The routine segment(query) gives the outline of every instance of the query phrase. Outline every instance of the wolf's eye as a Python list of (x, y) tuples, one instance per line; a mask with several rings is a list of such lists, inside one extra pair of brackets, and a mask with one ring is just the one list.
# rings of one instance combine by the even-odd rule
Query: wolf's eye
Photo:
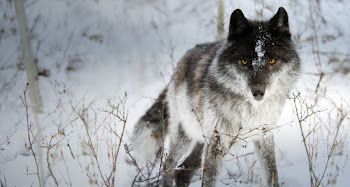
[(245, 65), (247, 64), (247, 60), (243, 59), (239, 61), (241, 62), (241, 63)]
[(269, 62), (270, 64), (274, 64), (275, 63), (275, 59), (270, 59)]

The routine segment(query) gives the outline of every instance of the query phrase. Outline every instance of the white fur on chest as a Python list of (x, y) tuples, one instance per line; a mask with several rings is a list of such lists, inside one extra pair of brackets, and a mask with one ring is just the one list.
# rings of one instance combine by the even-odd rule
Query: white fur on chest
[(280, 115), (281, 110), (284, 104), (284, 101), (279, 101), (275, 99), (271, 98), (268, 98), (264, 100), (259, 102), (254, 105), (253, 106), (248, 104), (244, 105), (244, 110), (241, 115), (242, 119), (242, 127), (243, 129), (247, 129), (256, 128), (263, 125), (267, 125), (269, 127), (273, 126), (271, 125), (276, 125), (276, 123)]
[(208, 134), (212, 133), (214, 129), (220, 133), (224, 134), (228, 136), (234, 137), (238, 135), (241, 138), (246, 138), (245, 140), (251, 139), (250, 140), (258, 138), (271, 131), (275, 126), (278, 120), (284, 101), (273, 98), (266, 98), (265, 100), (251, 104), (249, 101), (242, 101), (235, 104), (230, 103), (230, 101), (227, 101), (219, 105), (221, 108), (215, 108), (209, 103), (205, 101), (204, 108), (204, 124), (205, 132)]
[[(170, 83), (167, 99), (168, 99), (170, 116), (170, 133), (177, 133), (180, 124), (183, 130), (191, 139), (199, 141), (204, 141), (204, 136), (209, 137), (215, 129), (221, 133), (231, 136), (237, 136), (238, 133), (250, 139), (260, 137), (265, 132), (260, 129), (270, 130), (275, 125), (280, 115), (280, 112), (283, 106), (284, 101), (272, 97), (264, 99), (263, 101), (257, 101), (252, 104), (247, 100), (239, 102), (234, 105), (228, 101), (223, 101), (219, 110), (213, 108), (209, 102), (208, 104), (208, 99), (204, 99), (204, 104), (201, 111), (193, 111), (192, 101), (187, 91), (187, 87), (186, 83), (182, 83), (175, 91), (174, 85)], [(203, 116), (203, 118), (199, 118), (199, 116)]]

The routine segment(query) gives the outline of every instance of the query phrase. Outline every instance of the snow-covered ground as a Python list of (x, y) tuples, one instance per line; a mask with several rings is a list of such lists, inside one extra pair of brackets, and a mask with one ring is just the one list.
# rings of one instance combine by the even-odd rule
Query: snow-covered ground
[[(28, 24), (31, 34), (33, 52), (37, 58), (39, 70), (49, 70), (49, 77), (40, 76), (38, 82), (43, 105), (43, 113), (37, 117), (42, 130), (42, 136), (44, 179), (47, 186), (55, 186), (54, 175), (60, 186), (74, 186), (103, 185), (100, 174), (107, 176), (111, 172), (112, 155), (119, 143), (115, 134), (109, 131), (109, 126), (121, 135), (123, 123), (103, 110), (112, 110), (108, 103), (117, 104), (127, 94), (125, 110), (128, 114), (124, 139), (126, 144), (133, 125), (152, 103), (170, 80), (174, 66), (186, 51), (199, 43), (214, 41), (216, 36), (217, 1), (194, 0), (190, 1), (132, 0), (59, 0), (54, 1), (38, 0), (26, 0), (25, 5)], [(311, 131), (316, 123), (318, 128), (308, 137), (318, 154), (314, 164), (316, 175), (322, 175), (327, 153), (335, 135), (337, 120), (350, 109), (350, 74), (350, 1), (345, 0), (273, 1), (248, 0), (244, 1), (225, 1), (225, 30), (226, 34), (231, 12), (237, 8), (241, 9), (247, 18), (265, 20), (273, 16), (281, 5), (289, 12), (290, 29), (301, 58), (303, 73), (295, 89), (308, 104), (315, 104), (314, 111), (322, 111), (303, 123), (306, 133)], [(2, 0), (0, 5), (0, 184), (11, 186), (38, 186), (34, 159), (29, 149), (25, 108), (20, 97), (26, 87), (27, 79), (21, 55), (19, 34), (15, 17), (13, 2)], [(286, 105), (275, 136), (280, 180), (283, 186), (310, 186), (307, 158), (296, 116), (292, 98)], [(221, 176), (222, 186), (257, 186), (261, 175), (260, 166), (253, 154), (237, 158), (228, 156), (225, 166), (227, 170), (241, 176), (236, 179), (230, 179), (225, 169)], [(344, 145), (339, 145), (332, 158), (326, 174), (339, 175), (334, 186), (349, 186), (350, 165), (346, 164), (350, 138), (346, 137), (349, 130), (349, 118), (345, 117), (338, 138)], [(135, 168), (126, 164), (124, 146), (121, 147), (117, 162), (115, 186), (130, 186), (136, 174)], [(89, 140), (83, 121), (76, 116), (82, 113), (93, 144), (97, 152), (98, 164), (93, 157), (89, 145)], [(253, 152), (253, 148), (249, 145), (245, 150), (231, 150), (235, 156)], [(33, 114), (30, 110), (29, 118), (31, 123), (35, 122)], [(195, 181), (192, 186), (200, 186), (200, 181)], [(47, 168), (49, 162), (52, 175)], [(33, 124), (34, 134), (37, 127)], [(97, 165), (102, 168), (101, 174)]]

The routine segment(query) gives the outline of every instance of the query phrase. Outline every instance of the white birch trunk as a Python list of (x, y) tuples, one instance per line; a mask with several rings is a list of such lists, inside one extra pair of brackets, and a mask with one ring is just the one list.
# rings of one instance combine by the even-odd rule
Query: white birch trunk
[(29, 36), (25, 13), (23, 0), (16, 0), (14, 1), (16, 16), (18, 23), (19, 30), (21, 41), (21, 45), (22, 55), (24, 62), (27, 74), (27, 76), (29, 84), (29, 91), (31, 102), (32, 107), (35, 112), (37, 113), (41, 113), (42, 111), (42, 104), (41, 102), (39, 90), (37, 84), (37, 80), (38, 72), (36, 64), (34, 63), (34, 59), (32, 53)]
[(217, 24), (217, 35), (216, 39), (219, 40), (223, 40), (225, 36), (224, 35), (224, 14), (225, 10), (224, 5), (224, 0), (218, 0), (218, 7)]
[(39, 90), (37, 82), (38, 74), (37, 66), (34, 62), (34, 59), (32, 53), (29, 35), (24, 6), (23, 0), (14, 0), (15, 10), (20, 35), (21, 45), (22, 56), (25, 66), (29, 85), (28, 86), (29, 94), (31, 102), (31, 107), (34, 113), (34, 118), (37, 130), (37, 133), (35, 137), (36, 149), (36, 153), (38, 157), (39, 171), (37, 171), (39, 175), (39, 186), (44, 187), (43, 177), (42, 150), (40, 142), (41, 140), (41, 130), (38, 119), (38, 113), (42, 113), (42, 104)]

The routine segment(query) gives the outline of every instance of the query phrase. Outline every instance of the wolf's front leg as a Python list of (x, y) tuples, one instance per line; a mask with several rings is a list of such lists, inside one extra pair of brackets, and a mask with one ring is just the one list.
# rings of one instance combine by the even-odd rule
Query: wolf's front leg
[(277, 168), (275, 156), (275, 152), (274, 137), (273, 135), (269, 135), (257, 141), (255, 141), (255, 149), (260, 161), (260, 163), (262, 166), (263, 172), (265, 176), (264, 176), (266, 180), (268, 186), (272, 186), (273, 183), (273, 187), (279, 187), (278, 178)]
[(224, 155), (227, 151), (227, 146), (225, 146), (222, 142), (222, 137), (218, 134), (214, 134), (206, 148), (205, 153), (203, 168), (203, 172), (202, 187), (211, 187), (215, 186), (217, 181), (217, 177), (221, 169), (222, 165), (222, 159)]

